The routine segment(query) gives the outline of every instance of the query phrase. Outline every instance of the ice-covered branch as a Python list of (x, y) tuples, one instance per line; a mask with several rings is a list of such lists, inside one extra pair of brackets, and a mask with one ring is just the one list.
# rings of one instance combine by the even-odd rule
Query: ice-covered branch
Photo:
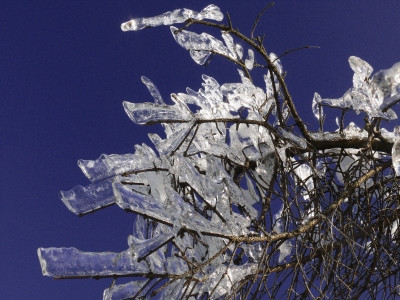
[[(165, 133), (148, 134), (153, 145), (135, 145), (135, 154), (103, 155), (97, 160), (79, 160), (78, 165), (92, 183), (60, 192), (60, 197), (69, 210), (80, 216), (114, 204), (136, 215), (134, 231), (128, 238), (128, 249), (119, 253), (103, 252), (83, 252), (73, 248), (38, 248), (38, 254), (43, 274), (57, 278), (104, 278), (135, 277), (132, 282), (113, 285), (104, 291), (104, 299), (147, 298), (156, 295), (161, 299), (207, 298), (216, 299), (223, 296), (237, 298), (269, 296), (291, 298), (313, 296), (330, 298), (351, 297), (371, 288), (371, 278), (390, 287), (389, 274), (396, 274), (398, 262), (399, 207), (400, 141), (398, 127), (392, 133), (381, 127), (381, 120), (393, 120), (397, 116), (391, 108), (400, 100), (399, 62), (389, 69), (375, 73), (369, 64), (354, 55), (348, 59), (353, 72), (353, 86), (340, 99), (326, 99), (316, 93), (310, 106), (319, 123), (319, 131), (311, 132), (297, 113), (294, 100), (289, 93), (280, 57), (266, 50), (260, 38), (253, 38), (255, 21), (250, 39), (233, 27), (228, 13), (229, 26), (210, 22), (202, 19), (222, 20), (222, 15), (218, 7), (211, 5), (199, 12), (182, 8), (156, 17), (135, 19), (121, 25), (124, 31), (187, 22), (181, 29), (171, 26), (173, 36), (198, 64), (208, 64), (210, 55), (219, 54), (239, 66), (237, 81), (221, 84), (214, 78), (203, 74), (202, 89), (171, 94), (172, 105), (167, 105), (157, 87), (149, 78), (141, 76), (154, 102), (134, 103), (123, 101), (125, 112), (134, 123), (141, 125), (162, 124)], [(322, 131), (325, 118), (323, 106), (336, 108), (343, 112), (336, 132)], [(186, 30), (192, 23), (222, 29), (222, 39), (217, 38), (208, 33), (199, 34)], [(363, 129), (352, 122), (347, 126), (343, 125), (347, 110), (366, 113)], [(261, 66), (266, 72), (263, 77), (266, 86), (257, 87), (249, 74)], [(298, 292), (299, 279), (307, 283), (304, 290)], [(292, 280), (290, 289), (282, 288), (284, 280)], [(234, 39), (241, 39), (250, 48), (244, 49)], [(261, 56), (264, 66), (256, 63)], [(358, 272), (359, 268), (366, 268), (366, 273)], [(317, 281), (321, 286), (313, 290)], [(352, 290), (349, 286), (362, 286)]]
[(223, 20), (223, 14), (217, 6), (213, 5), (209, 5), (201, 11), (199, 12), (184, 8), (182, 9), (177, 9), (171, 12), (171, 11), (165, 13), (154, 17), (140, 18), (133, 19), (129, 21), (122, 24), (120, 28), (124, 31), (128, 31), (130, 30), (135, 31), (143, 29), (143, 28), (160, 26), (161, 25), (171, 25), (177, 23), (182, 23), (189, 19), (197, 19), (195, 20), (209, 19), (219, 21)]

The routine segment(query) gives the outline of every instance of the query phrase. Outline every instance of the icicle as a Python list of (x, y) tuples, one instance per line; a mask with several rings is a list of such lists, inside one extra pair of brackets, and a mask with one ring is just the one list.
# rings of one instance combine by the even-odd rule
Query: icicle
[(150, 93), (153, 97), (156, 105), (165, 105), (165, 102), (164, 102), (160, 93), (158, 89), (151, 80), (144, 76), (142, 76), (141, 79), (142, 81), (146, 86)]

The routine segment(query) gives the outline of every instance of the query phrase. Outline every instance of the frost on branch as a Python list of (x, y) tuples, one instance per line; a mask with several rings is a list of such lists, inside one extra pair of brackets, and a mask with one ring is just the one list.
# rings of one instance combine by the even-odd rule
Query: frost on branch
[[(128, 238), (127, 248), (118, 253), (104, 252), (85, 252), (72, 248), (38, 248), (38, 254), (43, 274), (57, 278), (73, 278), (132, 277), (132, 281), (124, 284), (113, 284), (103, 292), (103, 299), (151, 299), (208, 299), (228, 298), (243, 299), (267, 295), (271, 298), (357, 298), (392, 291), (392, 282), (399, 283), (398, 229), (400, 213), (398, 178), (400, 171), (400, 146), (398, 128), (391, 132), (381, 127), (383, 121), (397, 118), (391, 107), (399, 101), (399, 63), (388, 69), (375, 73), (369, 64), (354, 55), (348, 59), (354, 73), (353, 86), (340, 99), (324, 99), (316, 92), (310, 108), (319, 122), (319, 131), (310, 132), (298, 114), (285, 82), (285, 73), (279, 57), (232, 28), (224, 25), (206, 23), (222, 30), (222, 40), (207, 33), (200, 34), (170, 26), (173, 37), (199, 65), (208, 62), (210, 55), (219, 55), (235, 63), (238, 68), (237, 82), (221, 83), (211, 76), (202, 75), (202, 88), (171, 94), (172, 105), (167, 105), (155, 84), (147, 77), (140, 77), (153, 98), (151, 102), (139, 103), (123, 102), (124, 111), (134, 123), (141, 125), (161, 124), (165, 132), (148, 134), (153, 145), (136, 145), (134, 154), (102, 155), (96, 160), (79, 160), (78, 165), (92, 184), (60, 192), (60, 197), (70, 211), (82, 216), (113, 204), (135, 214), (134, 232)], [(216, 6), (210, 5), (199, 13), (186, 9), (176, 10), (156, 17), (136, 19), (122, 25), (122, 30), (133, 30), (188, 21), (200, 24), (203, 18), (222, 20), (222, 15)], [(323, 131), (325, 116), (323, 106), (337, 108), (343, 112), (336, 132)], [(364, 126), (352, 122), (344, 126), (344, 113), (348, 110), (366, 113)], [(260, 65), (265, 86), (257, 88), (251, 77)], [(234, 41), (239, 38), (251, 47), (246, 50)]]

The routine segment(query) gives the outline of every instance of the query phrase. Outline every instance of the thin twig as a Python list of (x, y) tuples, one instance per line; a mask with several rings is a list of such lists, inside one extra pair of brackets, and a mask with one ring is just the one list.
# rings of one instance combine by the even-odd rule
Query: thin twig
[(274, 2), (272, 2), (264, 8), (259, 14), (256, 19), (253, 25), (253, 27), (251, 33), (251, 39), (253, 39), (254, 32), (259, 21), (263, 13), (271, 7), (274, 6)]
[(300, 50), (312, 48), (321, 48), (318, 46), (306, 46), (308, 45), (296, 48), (289, 50), (287, 50), (282, 54), (273, 60), (272, 63), (273, 63), (279, 59), (290, 53)]

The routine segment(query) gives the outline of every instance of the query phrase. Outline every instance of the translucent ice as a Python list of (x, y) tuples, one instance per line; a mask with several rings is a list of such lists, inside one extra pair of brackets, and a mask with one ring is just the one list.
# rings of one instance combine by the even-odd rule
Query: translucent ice
[(168, 257), (166, 263), (165, 262), (167, 273), (170, 274), (175, 274), (177, 275), (185, 273), (188, 269), (187, 263), (182, 259), (178, 257)]
[(236, 44), (235, 46), (235, 50), (239, 59), (242, 59), (243, 57), (243, 49), (241, 45), (240, 44)]
[[(115, 285), (108, 289), (104, 290), (103, 296), (103, 300), (115, 300), (126, 299), (134, 297), (141, 289), (146, 283), (146, 279), (141, 281), (133, 281), (125, 284)], [(139, 296), (144, 295), (145, 295), (151, 286), (152, 285), (148, 285), (147, 287), (143, 289)]]
[(151, 272), (152, 272), (155, 274), (164, 274), (166, 273), (165, 266), (164, 264), (166, 260), (164, 252), (163, 253), (162, 249), (158, 249), (158, 250), (154, 252), (146, 258), (147, 262), (149, 263)]
[(312, 170), (311, 168), (308, 164), (304, 163), (300, 163), (297, 168), (294, 169), (295, 174), (299, 177), (301, 185), (304, 187), (305, 191), (302, 193), (305, 200), (309, 199), (309, 195), (308, 192), (313, 190), (314, 189), (314, 185), (312, 175)]
[(147, 254), (151, 253), (155, 251), (172, 239), (174, 237), (174, 233), (171, 233), (167, 234), (161, 234), (155, 237), (149, 239), (143, 240), (139, 240), (135, 238), (132, 235), (130, 240), (131, 241), (129, 241), (132, 252), (137, 260), (140, 261)]
[(398, 138), (395, 142), (392, 148), (392, 157), (393, 167), (395, 171), (396, 175), (396, 176), (400, 176), (400, 139)]
[(299, 146), (302, 148), (306, 148), (307, 146), (306, 141), (302, 138), (297, 136), (292, 133), (286, 131), (280, 127), (279, 126), (278, 131), (281, 135), (282, 134), (283, 137), (289, 140), (294, 144)]
[(236, 47), (233, 40), (232, 36), (227, 32), (223, 32), (222, 35), (223, 40), (224, 40), (227, 47), (229, 51), (229, 56), (234, 59), (236, 59), (237, 58)]
[(99, 253), (89, 252), (84, 252), (80, 251), (75, 248), (38, 248), (38, 254), (42, 269), (43, 275), (57, 277), (84, 277), (91, 276), (91, 277), (102, 276), (136, 274), (140, 274), (149, 272), (147, 262), (137, 263), (129, 251), (124, 251), (120, 253), (104, 252)]
[[(184, 123), (177, 126), (175, 131), (172, 135), (165, 139), (161, 139), (157, 141), (151, 138), (157, 149), (160, 155), (167, 155), (174, 151), (184, 152), (186, 149), (185, 144), (181, 145), (183, 140), (190, 140), (190, 136), (188, 136), (193, 127), (195, 120), (188, 123)], [(178, 146), (181, 146), (179, 150)]]
[(160, 292), (158, 300), (159, 299), (180, 299), (181, 294), (187, 289), (185, 287), (184, 289), (184, 284), (185, 280), (179, 280), (175, 281), (166, 287)]
[(209, 51), (203, 50), (189, 49), (190, 55), (195, 62), (200, 65), (204, 65), (209, 57), (211, 53)]
[(387, 120), (392, 120), (397, 118), (396, 113), (389, 108), (400, 101), (400, 63), (395, 64), (391, 69), (378, 71), (371, 79), (369, 79), (373, 69), (368, 63), (357, 57), (351, 56), (349, 59), (350, 66), (354, 72), (353, 81), (353, 87), (346, 91), (344, 95), (337, 99), (321, 99), (317, 93), (314, 97), (313, 104), (313, 112), (317, 117), (317, 105), (320, 104), (343, 109), (351, 109), (358, 113), (362, 111), (366, 113), (370, 118), (377, 117)]
[[(284, 230), (284, 224), (282, 218), (285, 216), (282, 216), (284, 207), (282, 204), (282, 206), (278, 213), (275, 214), (273, 218), (274, 219), (274, 223), (273, 230), (277, 233), (282, 233)], [(280, 254), (278, 260), (280, 264), (285, 258), (291, 254), (292, 249), (292, 245), (290, 241), (286, 239), (279, 247)]]
[(136, 150), (135, 154), (129, 154), (119, 155), (115, 154), (109, 155), (103, 154), (96, 160), (79, 160), (78, 165), (87, 178), (93, 182), (98, 182), (105, 179), (131, 171), (154, 168), (154, 166), (160, 163), (160, 161), (155, 153), (151, 148), (144, 144), (141, 145), (135, 145)]
[(352, 57), (349, 57), (349, 62), (350, 66), (355, 73), (363, 74), (364, 75), (364, 79), (368, 79), (372, 73), (373, 69), (368, 63), (358, 57), (354, 56), (350, 56)]
[(124, 186), (120, 184), (115, 182), (113, 185), (114, 195), (116, 203), (123, 209), (128, 209), (140, 214), (160, 221), (167, 224), (172, 224), (171, 220), (165, 214), (163, 205), (159, 201), (155, 199), (150, 196), (146, 196), (133, 191)]
[(277, 69), (280, 75), (281, 74), (283, 73), (283, 69), (282, 64), (280, 60), (276, 54), (271, 52), (269, 56), (269, 57), (271, 61), (275, 66)]
[(320, 107), (321, 100), (322, 102), (321, 96), (317, 93), (315, 93), (314, 96), (312, 103), (312, 109), (313, 113), (318, 120), (320, 119), (320, 115), (322, 118), (323, 114), (323, 109), (321, 105)]
[(252, 263), (246, 263), (246, 264), (238, 266), (239, 265), (231, 265), (228, 269), (227, 274), (232, 282), (234, 284), (245, 277), (249, 275), (253, 274), (257, 271), (258, 267), (258, 264)]
[(85, 213), (107, 206), (114, 203), (114, 199), (112, 187), (112, 180), (107, 180), (102, 182), (89, 185), (85, 187), (79, 185), (68, 191), (60, 191), (60, 197), (69, 210), (79, 215)]
[(394, 64), (390, 69), (378, 71), (372, 78), (371, 83), (372, 89), (376, 90), (381, 91), (382, 97), (382, 103), (380, 107), (381, 111), (386, 111), (387, 109), (400, 101), (400, 62)]
[(390, 68), (385, 70), (381, 70), (374, 74), (372, 78), (371, 82), (374, 87), (378, 88), (382, 91), (385, 98), (392, 93), (392, 92), (396, 86), (400, 84), (400, 62), (399, 62), (395, 64)]
[(398, 234), (399, 230), (400, 219), (398, 219), (394, 221), (390, 227), (392, 237), (395, 238), (397, 232)]
[(248, 50), (248, 56), (245, 61), (246, 68), (250, 70), (252, 70), (252, 69), (254, 65), (254, 54), (253, 50), (249, 49)]
[(150, 93), (153, 97), (156, 105), (165, 105), (165, 102), (164, 102), (160, 93), (158, 89), (151, 80), (144, 76), (142, 76), (141, 79), (148, 89)]
[[(178, 28), (171, 26), (170, 28), (174, 38), (178, 44), (187, 50), (190, 50), (192, 58), (199, 64), (204, 64), (206, 61), (209, 54), (213, 51), (224, 55), (229, 56), (229, 51), (227, 47), (222, 42), (211, 35), (207, 33), (198, 34), (194, 32), (184, 30), (177, 32)], [(198, 51), (201, 53), (195, 53), (192, 51)]]
[(219, 21), (223, 20), (223, 14), (217, 6), (213, 5), (209, 5), (201, 11), (199, 12), (184, 8), (182, 9), (178, 9), (164, 13), (164, 14), (153, 17), (141, 18), (132, 19), (131, 21), (123, 23), (121, 26), (122, 31), (128, 31), (130, 30), (135, 31), (143, 29), (143, 28), (152, 27), (163, 25), (169, 25), (177, 23), (182, 23), (190, 18), (198, 20), (209, 19)]
[(193, 165), (190, 160), (182, 156), (175, 158), (175, 174), (179, 176), (179, 181), (187, 183), (190, 187), (194, 189), (206, 202), (212, 206), (214, 206), (216, 200), (215, 195), (218, 194), (221, 187), (208, 180), (207, 176), (200, 174)]
[[(199, 293), (201, 294), (205, 292), (211, 293), (214, 290), (214, 293), (212, 294), (212, 298), (217, 299), (223, 295), (231, 291), (232, 284), (227, 277), (225, 273), (226, 273), (227, 267), (225, 266), (219, 266), (208, 278), (206, 284), (201, 288)], [(214, 287), (219, 283), (220, 283), (215, 290), (214, 289)]]
[(164, 121), (172, 121), (170, 120), (179, 121), (189, 121), (191, 117), (189, 113), (184, 113), (178, 109), (173, 106), (158, 105), (151, 103), (131, 103), (124, 100), (123, 104), (125, 111), (133, 122), (137, 124), (143, 124), (160, 123)]

